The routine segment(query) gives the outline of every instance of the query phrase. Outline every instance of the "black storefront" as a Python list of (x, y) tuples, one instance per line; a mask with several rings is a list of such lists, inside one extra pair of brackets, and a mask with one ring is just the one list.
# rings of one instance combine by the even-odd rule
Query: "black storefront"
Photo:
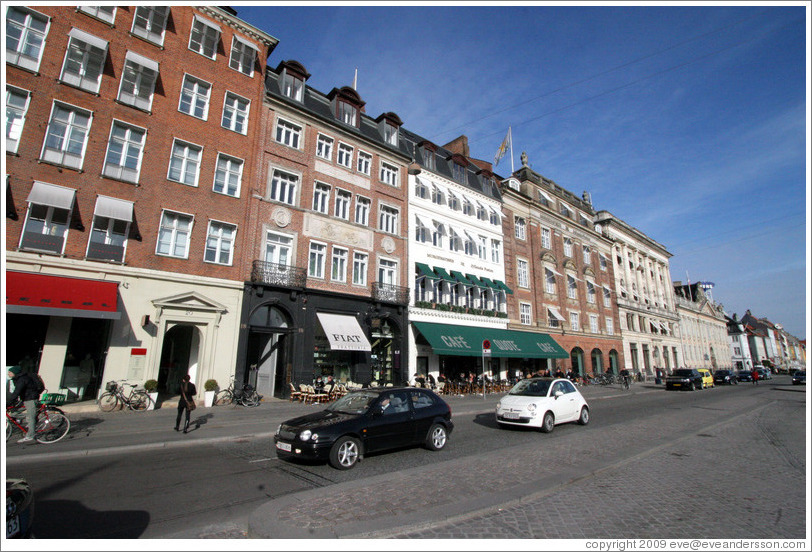
[(235, 373), (237, 382), (247, 382), (256, 386), (260, 394), (282, 398), (289, 397), (291, 384), (311, 384), (315, 377), (332, 375), (336, 381), (368, 384), (373, 382), (401, 384), (408, 379), (407, 352), (407, 310), (408, 296), (405, 290), (381, 290), (374, 286), (370, 297), (340, 294), (305, 288), (283, 288), (247, 282), (244, 289), (243, 307)]

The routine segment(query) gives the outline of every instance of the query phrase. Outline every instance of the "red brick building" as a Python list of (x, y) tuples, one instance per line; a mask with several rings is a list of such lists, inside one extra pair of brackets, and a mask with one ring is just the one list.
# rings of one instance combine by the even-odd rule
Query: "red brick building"
[(7, 363), (24, 361), (40, 371), (50, 391), (66, 392), (71, 400), (96, 397), (99, 388), (111, 379), (158, 380), (162, 391), (173, 392), (181, 374), (189, 371), (200, 390), (205, 379), (215, 378), (224, 388), (234, 370), (242, 283), (250, 275), (249, 229), (246, 225), (249, 192), (256, 187), (254, 149), (260, 135), (266, 59), (278, 40), (241, 20), (229, 8), (173, 6), (69, 7), (44, 5), (33, 8), (8, 6), (6, 82), (7, 115), (6, 176)]

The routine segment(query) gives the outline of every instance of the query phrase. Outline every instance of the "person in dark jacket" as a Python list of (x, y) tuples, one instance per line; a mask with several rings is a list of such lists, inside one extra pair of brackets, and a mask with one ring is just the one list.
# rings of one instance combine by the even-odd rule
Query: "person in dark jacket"
[(181, 395), (178, 404), (178, 412), (176, 420), (175, 431), (180, 431), (179, 427), (184, 409), (186, 412), (183, 433), (188, 433), (188, 429), (190, 424), (190, 411), (187, 403), (193, 401), (197, 392), (194, 384), (190, 382), (190, 377), (188, 374), (183, 376), (180, 388)]
[(12, 404), (19, 398), (22, 400), (26, 410), (27, 430), (27, 434), (21, 439), (16, 442), (20, 443), (35, 442), (35, 436), (37, 409), (37, 402), (39, 398), (39, 393), (37, 389), (37, 385), (32, 376), (28, 372), (23, 372), (21, 366), (17, 365), (8, 369), (8, 377), (14, 384), (14, 390), (7, 400), (7, 404)]

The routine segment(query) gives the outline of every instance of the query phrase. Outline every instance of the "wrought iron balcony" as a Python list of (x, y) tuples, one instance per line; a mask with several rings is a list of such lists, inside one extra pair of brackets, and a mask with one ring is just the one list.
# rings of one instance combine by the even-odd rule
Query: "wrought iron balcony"
[(372, 282), (372, 295), (373, 299), (380, 301), (406, 305), (409, 303), (409, 289), (406, 287), (399, 286), (377, 282)]
[(252, 267), (251, 280), (254, 283), (260, 283), (268, 285), (292, 288), (304, 288), (306, 280), (306, 269), (298, 267), (255, 260)]

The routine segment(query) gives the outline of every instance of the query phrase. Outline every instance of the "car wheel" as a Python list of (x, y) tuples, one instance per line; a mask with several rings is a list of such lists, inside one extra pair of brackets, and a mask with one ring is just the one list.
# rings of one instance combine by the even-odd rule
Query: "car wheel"
[(337, 440), (332, 447), (330, 451), (329, 460), (330, 465), (337, 469), (346, 470), (353, 468), (359, 459), (360, 451), (360, 443), (356, 438), (345, 436)]
[(697, 387), (696, 382), (692, 382), (690, 391), (696, 391), (697, 389)]
[(589, 422), (589, 409), (585, 406), (583, 406), (581, 410), (578, 422), (581, 425), (587, 425)]
[(440, 424), (434, 424), (430, 429), (426, 438), (425, 444), (428, 449), (434, 451), (438, 451), (444, 448), (447, 442), (448, 435), (445, 427)]
[(550, 412), (546, 412), (543, 418), (542, 424), (540, 430), (544, 433), (549, 433), (553, 431), (555, 423), (554, 419), (554, 415)]

